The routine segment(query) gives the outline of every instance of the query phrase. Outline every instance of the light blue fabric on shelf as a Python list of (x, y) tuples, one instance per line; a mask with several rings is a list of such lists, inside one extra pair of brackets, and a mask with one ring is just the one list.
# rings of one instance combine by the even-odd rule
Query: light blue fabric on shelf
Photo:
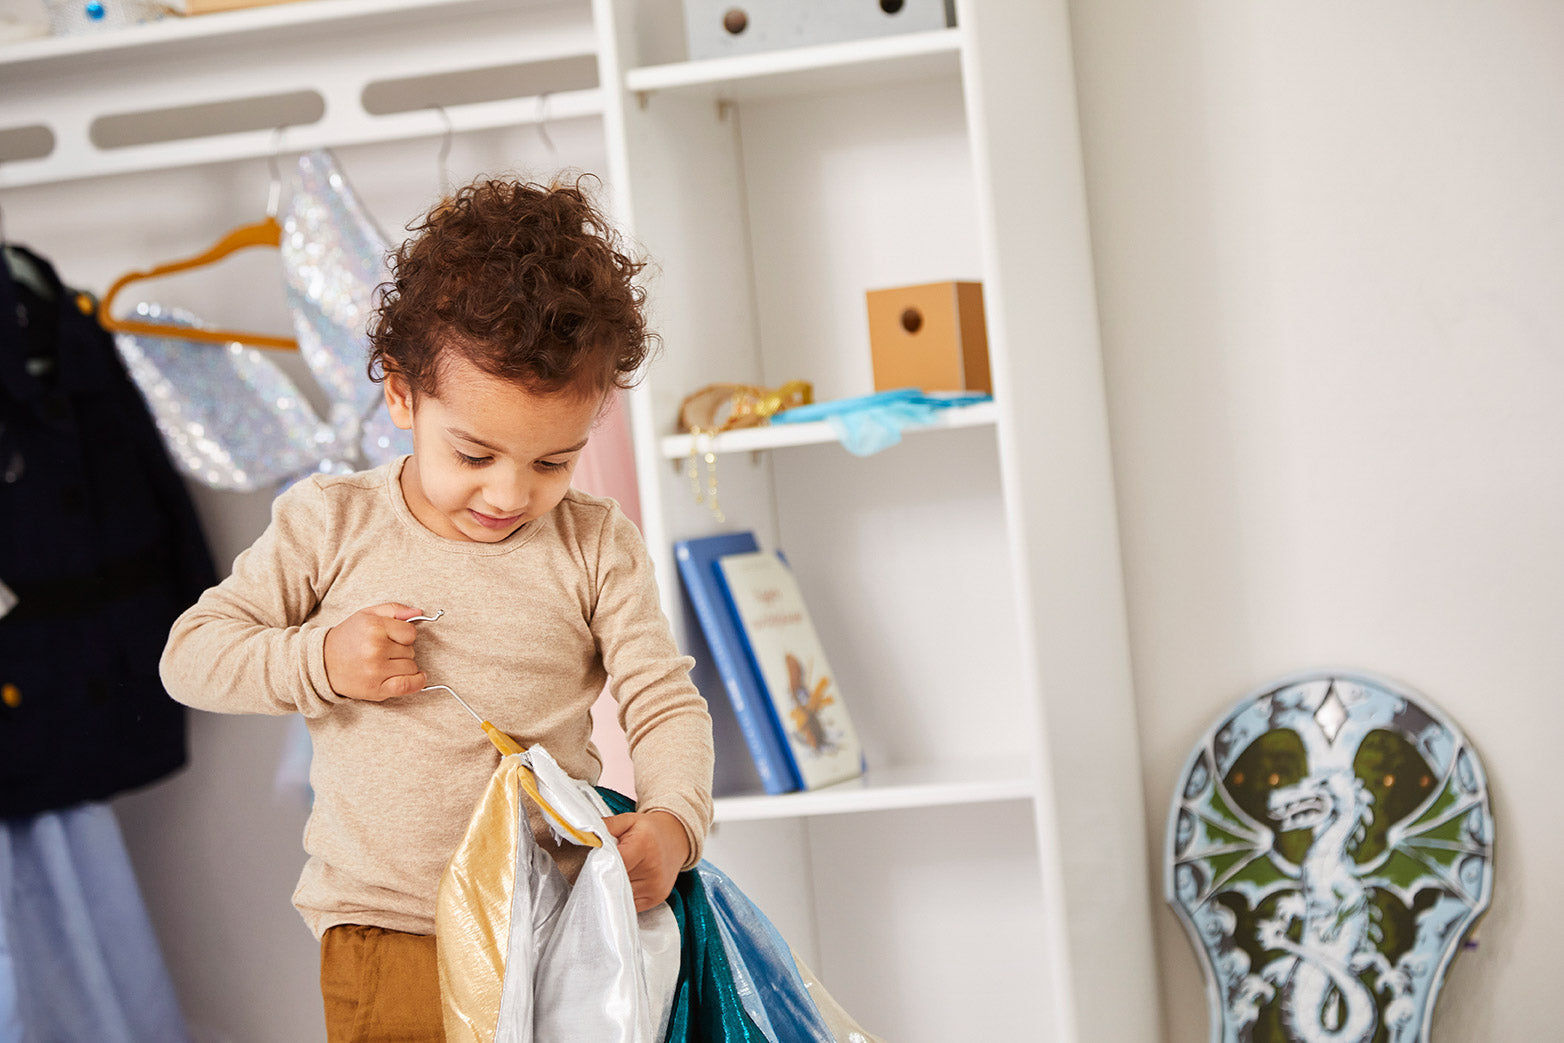
[(90, 1040), (100, 1043), (185, 1042), (189, 1038), (113, 812), (103, 804), (84, 804), (68, 810), (0, 821), (0, 1043), (50, 1043), (61, 1040)]
[(853, 398), (816, 403), (785, 410), (772, 417), (772, 424), (799, 423), (823, 420), (829, 422), (840, 442), (854, 455), (867, 456), (898, 444), (906, 428), (929, 425), (942, 410), (992, 400), (986, 393), (925, 393), (913, 387)]

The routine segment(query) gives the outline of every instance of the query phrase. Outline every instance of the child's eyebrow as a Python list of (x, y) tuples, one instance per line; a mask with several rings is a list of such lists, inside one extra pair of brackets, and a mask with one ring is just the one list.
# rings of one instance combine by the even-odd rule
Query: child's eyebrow
[[(447, 428), (448, 434), (494, 453), (504, 453), (502, 449), (472, 435), (461, 429), (455, 428)], [(542, 454), (546, 457), (572, 453), (583, 449), (588, 443), (589, 437), (570, 447)]]
[(474, 436), (461, 429), (455, 428), (447, 428), (448, 434), (482, 448), (497, 453), (504, 452), (500, 448)]

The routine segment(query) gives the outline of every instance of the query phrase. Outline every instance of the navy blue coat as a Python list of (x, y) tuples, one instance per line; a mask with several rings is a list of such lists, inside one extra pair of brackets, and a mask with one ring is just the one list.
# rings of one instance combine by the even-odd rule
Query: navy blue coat
[(215, 581), (212, 562), (194, 510), (160, 440), (156, 427), (106, 333), (43, 259), (28, 253), (45, 277), (44, 294), (14, 280), (0, 263), (0, 578), (20, 600), (0, 621), (0, 817), (22, 816), (97, 799), (156, 780), (184, 764), (186, 753), (184, 709), (169, 698), (158, 679), (158, 661), (173, 619)]

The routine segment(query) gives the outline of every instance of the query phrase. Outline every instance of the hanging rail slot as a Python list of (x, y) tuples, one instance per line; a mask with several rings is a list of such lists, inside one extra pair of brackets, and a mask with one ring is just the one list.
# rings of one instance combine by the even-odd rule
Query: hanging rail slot
[(435, 105), (452, 107), (597, 88), (599, 84), (596, 55), (575, 55), (556, 59), (375, 80), (366, 85), (360, 98), (365, 113), (378, 117), (425, 110)]
[(89, 139), (96, 148), (110, 150), (276, 128), (305, 126), (319, 122), (325, 113), (325, 99), (312, 89), (174, 107), (144, 110), (106, 115), (93, 120), (89, 128)]

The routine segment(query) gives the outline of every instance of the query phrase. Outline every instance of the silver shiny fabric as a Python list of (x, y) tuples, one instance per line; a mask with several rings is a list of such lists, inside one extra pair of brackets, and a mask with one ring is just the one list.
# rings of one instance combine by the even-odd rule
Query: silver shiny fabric
[[(189, 476), (216, 489), (244, 491), (284, 486), (312, 472), (343, 473), (383, 463), (411, 450), (411, 436), (392, 425), (381, 404), (381, 392), (364, 371), (369, 349), (367, 330), (379, 285), (387, 279), (387, 244), (328, 153), (316, 152), (301, 156), (290, 182), (279, 251), (285, 291), (302, 359), (330, 405), (325, 417), (318, 415), (293, 382), (262, 351), (234, 343), (223, 347), (180, 339), (118, 334), (115, 341), (179, 467)], [(196, 316), (144, 302), (136, 307), (138, 316), (188, 326), (203, 325)]]
[[(540, 746), (521, 754), (536, 776), (542, 796), (572, 827), (601, 837), (604, 846), (590, 850), (574, 885), (569, 885), (523, 823), (519, 827), (509, 939), (496, 1043), (657, 1043), (662, 1039), (672, 1007), (681, 956), (678, 924), (666, 902), (637, 915), (632, 890), (613, 838), (602, 820), (610, 812), (588, 784), (569, 777)], [(568, 843), (568, 835), (556, 828), (556, 837)]]

